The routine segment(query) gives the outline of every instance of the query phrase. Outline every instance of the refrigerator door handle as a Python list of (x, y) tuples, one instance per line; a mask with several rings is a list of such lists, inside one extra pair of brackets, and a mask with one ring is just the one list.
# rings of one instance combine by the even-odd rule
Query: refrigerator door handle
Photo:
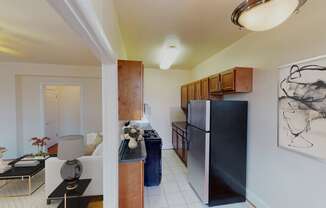
[(204, 202), (207, 204), (209, 201), (209, 181), (210, 163), (210, 135), (211, 134), (207, 133), (205, 135), (205, 170), (204, 193)]
[(189, 129), (187, 126), (186, 133), (186, 140), (187, 146), (186, 150), (189, 151), (190, 147), (190, 142), (191, 144), (190, 139), (190, 134)]

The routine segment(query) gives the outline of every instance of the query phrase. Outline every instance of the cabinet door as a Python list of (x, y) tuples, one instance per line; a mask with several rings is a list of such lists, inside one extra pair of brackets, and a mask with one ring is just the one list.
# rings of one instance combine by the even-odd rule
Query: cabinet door
[(253, 79), (253, 69), (251, 68), (238, 67), (234, 69), (234, 75), (235, 79), (234, 83), (235, 87), (235, 92), (239, 92), (243, 93), (246, 92), (250, 92), (252, 91)]
[(188, 86), (188, 101), (196, 99), (195, 98), (195, 87), (194, 83), (190, 84)]
[(187, 166), (187, 159), (188, 153), (187, 155), (188, 151), (188, 144), (186, 138), (187, 137), (183, 137), (183, 160), (186, 166)]
[(119, 173), (119, 208), (143, 208), (144, 206), (144, 163), (145, 162), (141, 161), (140, 162), (128, 163), (121, 163), (120, 162), (118, 171)]
[(202, 94), (201, 85), (201, 81), (197, 81), (196, 83), (195, 81), (195, 100), (199, 100), (202, 99), (202, 95), (200, 94)]
[(220, 79), (220, 75), (218, 74), (210, 77), (209, 78), (209, 93), (217, 93), (221, 91)]
[(181, 108), (186, 109), (187, 109), (188, 95), (187, 97), (188, 92), (188, 88), (187, 85), (183, 85), (185, 86), (181, 86)]
[(209, 98), (209, 79), (207, 78), (203, 79), (201, 81), (201, 99), (206, 100), (210, 99)]
[(182, 160), (183, 157), (183, 137), (181, 135), (177, 134), (177, 153)]
[(234, 91), (235, 89), (235, 81), (234, 70), (229, 70), (227, 71), (222, 73), (221, 76), (221, 85), (222, 91)]
[(137, 61), (119, 60), (118, 63), (118, 85), (119, 107), (119, 120), (141, 120), (143, 115), (143, 65), (141, 61)]
[(172, 141), (173, 147), (176, 151), (177, 149), (177, 132), (175, 128), (176, 127), (172, 127)]

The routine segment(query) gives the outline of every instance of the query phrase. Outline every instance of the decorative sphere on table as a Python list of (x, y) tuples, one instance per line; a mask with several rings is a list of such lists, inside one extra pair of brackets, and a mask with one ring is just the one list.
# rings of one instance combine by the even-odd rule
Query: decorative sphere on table
[(72, 190), (76, 188), (77, 186), (76, 180), (77, 182), (81, 176), (83, 168), (83, 167), (80, 161), (78, 160), (73, 160), (71, 161), (66, 161), (62, 167), (60, 173), (61, 173), (61, 177), (68, 183), (67, 190)]

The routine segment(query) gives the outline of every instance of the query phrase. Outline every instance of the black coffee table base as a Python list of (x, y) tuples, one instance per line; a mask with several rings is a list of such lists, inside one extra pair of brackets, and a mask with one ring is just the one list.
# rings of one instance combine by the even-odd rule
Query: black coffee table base
[(83, 208), (84, 204), (88, 205), (89, 201), (89, 197), (84, 197), (82, 196), (85, 191), (90, 183), (92, 179), (82, 179), (78, 181), (78, 187), (74, 190), (66, 190), (67, 184), (64, 180), (48, 197), (47, 200), (47, 204), (50, 204), (52, 200), (60, 200), (62, 201), (59, 206), (60, 208), (62, 207), (63, 208), (66, 200), (67, 207), (79, 207)]

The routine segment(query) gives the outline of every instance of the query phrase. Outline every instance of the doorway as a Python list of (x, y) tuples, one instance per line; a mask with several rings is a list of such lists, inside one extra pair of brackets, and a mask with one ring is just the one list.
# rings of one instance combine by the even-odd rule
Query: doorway
[(59, 142), (59, 138), (67, 135), (82, 134), (81, 109), (81, 87), (77, 85), (44, 85), (43, 89), (44, 129), (44, 135), (50, 139), (47, 145), (47, 148), (54, 146)]

